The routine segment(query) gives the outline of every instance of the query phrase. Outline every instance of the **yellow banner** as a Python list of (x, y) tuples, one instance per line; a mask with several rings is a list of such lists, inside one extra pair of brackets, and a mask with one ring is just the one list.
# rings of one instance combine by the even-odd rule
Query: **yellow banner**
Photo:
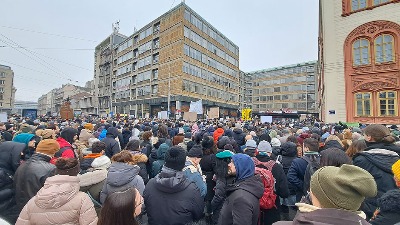
[(253, 110), (249, 109), (242, 109), (242, 120), (245, 121), (251, 120), (251, 111)]

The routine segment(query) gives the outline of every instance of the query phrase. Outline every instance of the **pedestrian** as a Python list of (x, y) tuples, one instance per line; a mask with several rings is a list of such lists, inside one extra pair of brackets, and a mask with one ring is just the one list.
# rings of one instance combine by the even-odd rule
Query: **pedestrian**
[(156, 159), (152, 164), (152, 168), (150, 176), (150, 178), (156, 177), (155, 176), (160, 173), (165, 162), (165, 156), (168, 151), (169, 151), (170, 147), (165, 143), (161, 143), (163, 144), (159, 145), (158, 149), (156, 149)]
[(54, 156), (54, 157), (51, 161), (51, 163), (55, 164), (56, 159), (60, 157), (73, 158), (78, 158), (78, 155), (77, 155), (73, 146), (74, 142), (78, 139), (77, 133), (78, 135), (78, 130), (77, 130), (73, 128), (64, 128), (61, 132), (60, 137), (57, 138), (57, 142), (59, 143), (60, 149)]
[(63, 224), (90, 225), (96, 225), (98, 220), (92, 201), (85, 193), (79, 191), (79, 179), (77, 176), (80, 170), (79, 161), (75, 158), (59, 158), (56, 162), (56, 175), (48, 178), (45, 182), (44, 185), (33, 198), (32, 197), (22, 210), (20, 215), (15, 225), (44, 224), (42, 225)]
[(140, 151), (140, 141), (138, 140), (132, 140), (127, 143), (125, 150), (127, 150), (132, 154), (133, 158), (133, 165), (136, 165), (140, 167), (139, 175), (141, 176), (145, 184), (147, 184), (149, 177), (147, 171), (146, 164), (148, 160), (147, 156)]
[(373, 225), (379, 225), (396, 224), (400, 223), (400, 203), (399, 205), (400, 199), (400, 189), (392, 189), (394, 190), (390, 190), (384, 194), (379, 198), (377, 203), (379, 208), (375, 211), (373, 218), (369, 221)]
[(357, 141), (353, 141), (352, 143), (346, 151), (346, 153), (349, 157), (353, 158), (358, 153), (364, 151), (367, 147), (365, 140), (355, 140)]
[(107, 129), (106, 137), (102, 140), (106, 145), (106, 149), (105, 154), (110, 158), (121, 151), (121, 147), (120, 142), (117, 141), (116, 139), (117, 139), (119, 135), (119, 131), (115, 127), (111, 127)]
[(207, 187), (205, 182), (205, 178), (202, 173), (202, 171), (200, 165), (201, 158), (203, 157), (203, 150), (201, 145), (194, 145), (190, 150), (186, 158), (185, 166), (182, 171), (183, 171), (185, 176), (187, 177), (190, 182), (194, 182), (199, 190), (202, 198), (206, 196), (207, 191)]
[(85, 173), (92, 168), (91, 165), (92, 163), (95, 159), (104, 155), (106, 146), (104, 142), (99, 141), (92, 144), (92, 153), (88, 154), (89, 155), (84, 156), (80, 164), (81, 170), (80, 174), (84, 174)]
[(255, 171), (255, 166), (250, 156), (243, 154), (236, 154), (232, 156), (232, 160), (228, 165), (228, 174), (235, 177), (236, 179), (233, 184), (228, 184), (226, 188), (227, 197), (223, 205), (218, 223), (220, 225), (246, 224), (247, 225), (257, 225), (259, 217), (260, 209), (259, 199), (262, 197), (264, 190), (260, 177), (254, 175)]
[(22, 133), (17, 135), (13, 138), (13, 142), (16, 142), (25, 144), (25, 148), (23, 152), (23, 159), (26, 160), (27, 160), (34, 154), (36, 145), (36, 141), (35, 136), (34, 134), (26, 133)]
[[(154, 225), (183, 225), (198, 221), (203, 217), (204, 205), (204, 200), (200, 195), (200, 193), (196, 185), (188, 180), (182, 171), (185, 165), (186, 157), (185, 152), (181, 147), (173, 146), (166, 154), (165, 159), (165, 163), (160, 174), (150, 180), (146, 187), (144, 194), (144, 201), (148, 217), (149, 224)], [(164, 199), (163, 205), (160, 205), (160, 199)]]

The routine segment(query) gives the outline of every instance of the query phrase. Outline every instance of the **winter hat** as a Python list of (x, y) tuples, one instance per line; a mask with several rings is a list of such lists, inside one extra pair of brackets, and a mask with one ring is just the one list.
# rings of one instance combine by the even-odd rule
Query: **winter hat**
[(83, 127), (88, 130), (93, 131), (94, 127), (93, 124), (89, 123), (86, 123)]
[(252, 176), (254, 176), (255, 166), (253, 161), (251, 157), (245, 154), (243, 154), (239, 153), (232, 156), (232, 159), (236, 169), (236, 176), (237, 180), (242, 180)]
[(222, 151), (216, 154), (216, 158), (222, 159), (227, 158), (229, 158), (233, 156), (235, 154), (231, 151), (229, 150), (225, 150), (223, 151)]
[(184, 135), (185, 138), (187, 138), (191, 139), (192, 137), (192, 133), (190, 132), (186, 132)]
[(184, 129), (183, 128), (179, 128), (178, 130), (178, 134), (185, 134)]
[(272, 148), (269, 142), (265, 141), (261, 141), (258, 146), (258, 152), (260, 153), (264, 152), (262, 153), (272, 153)]
[(79, 137), (79, 141), (86, 142), (88, 142), (89, 139), (94, 137), (91, 133), (84, 129), (82, 130), (81, 131)]
[(108, 157), (104, 155), (96, 158), (95, 158), (91, 164), (91, 168), (92, 167), (96, 169), (108, 169), (111, 165), (111, 161), (109, 157), (108, 159)]
[(77, 176), (78, 175), (80, 171), (80, 167), (79, 162), (76, 158), (65, 158), (61, 157), (57, 159), (55, 163), (56, 169), (56, 174), (61, 175)]
[(182, 170), (185, 166), (186, 158), (186, 154), (184, 149), (178, 146), (175, 146), (170, 149), (170, 150), (166, 152), (165, 157), (165, 166), (171, 169), (178, 171), (182, 171)]
[(201, 145), (194, 145), (189, 151), (188, 153), (188, 157), (198, 158), (202, 158), (203, 154), (203, 150)]
[(394, 176), (398, 179), (396, 180), (400, 180), (400, 160), (397, 161), (397, 162), (392, 165), (392, 169)]
[(47, 139), (40, 141), (36, 148), (36, 152), (45, 154), (50, 156), (54, 156), (54, 155), (60, 148), (59, 144), (56, 140), (52, 139)]
[(269, 134), (270, 137), (272, 138), (276, 138), (277, 136), (277, 131), (273, 130), (271, 130)]
[(311, 178), (310, 185), (311, 191), (320, 203), (322, 208), (331, 208), (342, 209), (352, 211), (357, 211), (366, 197), (375, 197), (377, 193), (377, 186), (373, 176), (365, 170), (356, 166), (344, 164), (340, 167), (328, 166), (317, 170)]
[(100, 141), (99, 139), (95, 138), (89, 138), (88, 143), (89, 143), (89, 147), (92, 147), (93, 143)]
[(35, 132), (36, 136), (38, 136), (42, 138), (43, 139), (51, 139), (55, 138), (55, 131), (51, 129), (43, 129), (45, 130), (40, 129)]
[(257, 147), (257, 145), (255, 141), (253, 140), (248, 140), (245, 145), (246, 147), (247, 148), (252, 149), (256, 149)]
[(16, 135), (13, 140), (13, 142), (23, 143), (24, 144), (28, 145), (28, 143), (35, 137), (33, 136), (35, 135), (26, 133), (23, 133)]
[(202, 141), (201, 144), (204, 149), (212, 149), (214, 145), (214, 141), (212, 137), (208, 136), (204, 136)]
[(281, 146), (281, 143), (279, 139), (277, 138), (272, 138), (271, 143), (271, 145), (275, 147), (278, 146), (278, 147)]
[(164, 159), (165, 157), (166, 152), (169, 151), (170, 148), (168, 144), (164, 143), (163, 143), (158, 147), (157, 152), (157, 157), (160, 159)]
[(15, 126), (13, 124), (7, 123), (6, 125), (5, 123), (6, 130), (8, 130), (13, 127)]

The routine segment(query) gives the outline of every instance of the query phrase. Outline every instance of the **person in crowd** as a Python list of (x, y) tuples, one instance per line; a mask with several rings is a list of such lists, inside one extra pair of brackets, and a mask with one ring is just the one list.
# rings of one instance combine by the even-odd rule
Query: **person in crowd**
[[(196, 185), (188, 180), (182, 171), (185, 166), (186, 156), (185, 151), (181, 148), (177, 146), (173, 146), (166, 154), (165, 159), (165, 163), (160, 174), (150, 180), (144, 192), (144, 201), (148, 217), (149, 224), (154, 225), (166, 225), (189, 224), (197, 221), (203, 217), (204, 201)], [(160, 199), (164, 199), (162, 207), (160, 207)]]
[(252, 157), (255, 156), (255, 155), (257, 151), (257, 143), (253, 140), (248, 140), (245, 145), (245, 148), (243, 149), (243, 153), (248, 155)]
[(55, 153), (59, 151), (60, 147), (57, 141), (52, 139), (41, 140), (36, 149), (36, 153), (32, 155), (32, 157), (23, 164), (19, 166), (14, 176), (14, 182), (16, 201), (16, 205), (20, 211), (25, 205), (43, 186), (46, 179), (47, 178), (54, 175), (55, 167), (50, 161)]
[(148, 160), (147, 156), (140, 151), (140, 141), (138, 140), (132, 140), (127, 143), (125, 150), (127, 150), (132, 154), (133, 158), (133, 165), (136, 165), (140, 167), (139, 175), (141, 176), (145, 184), (147, 184), (149, 177), (147, 171), (146, 164)]
[(109, 127), (107, 130), (107, 132), (106, 137), (102, 140), (106, 145), (106, 149), (105, 154), (110, 158), (121, 151), (121, 147), (120, 142), (115, 139), (118, 139), (119, 133), (118, 129), (114, 127)]
[(104, 203), (107, 196), (111, 193), (119, 191), (123, 191), (128, 189), (132, 187), (136, 187), (142, 196), (145, 186), (143, 180), (139, 175), (140, 167), (134, 164), (133, 157), (131, 153), (127, 150), (123, 150), (115, 155), (111, 159), (112, 163), (108, 171), (108, 175), (102, 190), (100, 194), (100, 202)]
[(35, 132), (36, 136), (40, 137), (42, 139), (40, 140), (51, 139), (56, 139), (56, 134), (54, 130), (50, 129), (40, 129)]
[(100, 142), (97, 142), (93, 143), (91, 153), (83, 157), (83, 159), (80, 164), (81, 170), (81, 174), (83, 174), (85, 173), (92, 168), (91, 165), (92, 163), (95, 159), (104, 155), (106, 146), (104, 142), (98, 141)]
[(287, 142), (291, 142), (296, 144), (297, 148), (296, 147), (297, 151), (297, 155), (298, 157), (302, 157), (303, 156), (303, 152), (302, 145), (300, 145), (300, 144), (295, 136), (292, 135), (287, 138)]
[(27, 160), (34, 154), (36, 145), (36, 139), (34, 134), (26, 133), (22, 133), (17, 135), (13, 138), (13, 142), (16, 142), (25, 144), (25, 148), (23, 152), (23, 159), (26, 160)]
[(245, 139), (246, 135), (241, 128), (241, 126), (238, 122), (237, 124), (236, 122), (235, 127), (233, 130), (233, 137), (236, 142), (239, 146), (240, 147), (244, 146), (246, 144), (246, 140)]
[(393, 164), (392, 169), (392, 171), (394, 175), (394, 180), (396, 184), (397, 187), (400, 188), (400, 160), (397, 161), (397, 162)]
[[(125, 124), (123, 129), (121, 133), (122, 133), (123, 140), (121, 141), (124, 143), (125, 147), (126, 145), (129, 141), (132, 136), (132, 131), (130, 126), (128, 125), (130, 124)], [(136, 127), (135, 129), (137, 129)], [(137, 137), (136, 135), (135, 137)], [(139, 132), (138, 133), (139, 135)]]
[(188, 147), (189, 142), (193, 141), (192, 140), (191, 132), (186, 132), (184, 136), (184, 138), (182, 142), (177, 145), (181, 147), (187, 152), (189, 152), (187, 151), (191, 149), (189, 148)]
[(35, 196), (29, 200), (22, 210), (16, 224), (17, 225), (42, 224), (45, 225), (59, 224), (96, 225), (98, 219), (90, 198), (84, 193), (79, 191), (80, 188), (78, 175), (80, 168), (78, 160), (75, 158), (59, 158), (56, 162), (56, 175), (48, 178), (45, 182), (43, 188), (41, 188)]
[(165, 156), (168, 151), (169, 151), (170, 147), (165, 142), (158, 147), (156, 154), (157, 154), (157, 160), (152, 163), (152, 168), (150, 176), (150, 178), (156, 177), (155, 176), (160, 173), (165, 162)]
[(143, 201), (143, 199), (139, 192), (135, 188), (131, 188), (124, 191), (119, 192), (115, 192), (109, 195), (106, 200), (102, 208), (101, 213), (99, 217), (98, 225), (139, 225), (137, 218), (141, 213)]
[(83, 158), (83, 155), (87, 148), (89, 148), (89, 139), (94, 137), (90, 130), (84, 129), (82, 129), (79, 135), (78, 141), (77, 139), (74, 143), (74, 144), (76, 147), (76, 151), (78, 155), (80, 160), (84, 159)]
[(283, 129), (282, 132), (283, 136), (279, 138), (279, 139), (281, 143), (281, 144), (286, 143), (288, 137), (292, 135), (291, 131), (289, 130), (291, 129)]
[(343, 150), (344, 152), (344, 146), (342, 142), (338, 136), (336, 135), (329, 135), (325, 141), (324, 147), (323, 147), (322, 151), (329, 148), (338, 148)]
[(225, 130), (224, 131), (223, 126), (222, 124), (218, 124), (218, 126), (216, 130), (214, 131), (213, 138), (215, 143), (217, 143), (220, 137), (224, 134)]
[(12, 141), (13, 137), (13, 127), (15, 127), (11, 124), (9, 123), (3, 124), (5, 123), (0, 123), (0, 129), (1, 139), (4, 141)]
[(264, 190), (260, 177), (254, 175), (255, 173), (255, 166), (250, 156), (240, 153), (232, 156), (232, 160), (228, 165), (228, 174), (236, 178), (233, 184), (228, 184), (226, 188), (226, 193), (227, 197), (222, 207), (218, 225), (229, 225), (240, 224), (257, 225), (259, 217), (260, 209), (259, 199), (262, 197)]
[(282, 221), (274, 223), (274, 225), (307, 224), (320, 224), (341, 225), (345, 224), (354, 225), (368, 225), (365, 213), (359, 210), (365, 198), (372, 197), (377, 194), (377, 188), (373, 176), (366, 171), (356, 166), (345, 164), (340, 167), (329, 166), (321, 168), (315, 172), (311, 179), (311, 194), (312, 205), (301, 203), (296, 204), (299, 208), (299, 212), (293, 221)]
[(174, 136), (172, 142), (173, 146), (175, 146), (183, 142), (184, 138), (185, 138), (184, 134), (184, 130), (183, 128), (179, 128), (178, 133), (178, 134)]
[(272, 138), (271, 141), (272, 153), (271, 157), (273, 158), (271, 159), (277, 159), (275, 158), (279, 155), (281, 155), (281, 143), (278, 138)]
[(352, 159), (344, 152), (340, 149), (336, 148), (330, 148), (320, 153), (320, 167), (329, 166), (334, 166), (339, 167), (344, 164), (347, 164), (352, 165)]
[(15, 204), (15, 189), (13, 186), (13, 181), (14, 175), (21, 162), (21, 155), (26, 147), (26, 144), (9, 141), (7, 141), (0, 144), (0, 200), (0, 217), (6, 219), (10, 223), (14, 224), (16, 222), (19, 212)]
[(390, 190), (384, 194), (377, 200), (378, 208), (375, 212), (373, 218), (371, 218), (370, 223), (373, 225), (381, 225), (396, 224), (400, 223), (400, 203), (399, 205), (400, 199), (400, 189), (392, 189), (394, 190)]
[(205, 182), (205, 178), (203, 176), (201, 168), (199, 164), (203, 155), (203, 150), (201, 145), (194, 145), (190, 150), (187, 155), (185, 166), (182, 171), (183, 171), (185, 176), (187, 177), (190, 182), (194, 182), (199, 190), (202, 198), (206, 196), (207, 191), (207, 187)]
[(357, 153), (353, 158), (353, 164), (367, 170), (375, 179), (378, 189), (378, 194), (375, 198), (366, 199), (362, 209), (367, 215), (367, 219), (372, 218), (374, 212), (377, 207), (377, 199), (390, 190), (396, 188), (391, 168), (394, 163), (399, 159), (400, 148), (394, 145), (395, 138), (390, 135), (390, 130), (385, 126), (377, 124), (368, 125), (364, 130), (364, 135), (367, 147), (364, 151)]
[(353, 135), (350, 129), (345, 129), (343, 132), (343, 140), (341, 141), (343, 145), (344, 151), (348, 151), (347, 150), (352, 143)]
[(309, 185), (309, 180), (304, 180), (308, 165), (310, 164), (313, 165), (308, 168), (313, 170), (319, 163), (319, 156), (318, 152), (319, 148), (319, 144), (318, 141), (312, 138), (306, 138), (303, 143), (303, 152), (304, 156), (300, 158), (294, 159), (288, 172), (287, 176), (288, 180), (296, 189), (296, 198), (297, 202), (301, 200), (302, 196), (307, 195), (303, 191), (308, 188), (307, 182)]
[(289, 197), (288, 181), (282, 166), (274, 161), (271, 157), (273, 149), (267, 145), (264, 146), (259, 144), (258, 151), (254, 160), (257, 168), (258, 167), (272, 171), (271, 172), (275, 180), (274, 191), (277, 197), (275, 201), (275, 207), (268, 209), (261, 209), (260, 214), (260, 223), (264, 225), (273, 225), (271, 224), (280, 220), (281, 206), (280, 202), (280, 198), (285, 198)]
[(365, 140), (358, 140), (356, 141), (352, 141), (352, 143), (346, 151), (346, 154), (351, 158), (352, 158), (359, 153), (365, 150), (367, 147)]
[(78, 137), (77, 135), (78, 131), (76, 129), (72, 128), (64, 128), (61, 132), (60, 137), (58, 137), (56, 141), (59, 143), (60, 149), (54, 156), (54, 157), (51, 162), (52, 163), (54, 164), (57, 158), (61, 157), (70, 158), (78, 158), (78, 156), (75, 151), (73, 147), (74, 142), (76, 141)]

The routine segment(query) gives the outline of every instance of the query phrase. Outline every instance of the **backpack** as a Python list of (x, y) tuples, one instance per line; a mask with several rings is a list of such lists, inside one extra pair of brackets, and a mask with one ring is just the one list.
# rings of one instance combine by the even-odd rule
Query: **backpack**
[[(275, 203), (277, 196), (274, 191), (275, 187), (275, 179), (272, 173), (272, 169), (275, 164), (275, 161), (271, 160), (267, 162), (260, 162), (257, 158), (253, 158), (253, 159), (255, 166), (255, 174), (258, 174), (261, 178), (264, 187), (264, 191), (262, 196), (259, 201), (260, 201), (260, 208), (264, 210), (275, 208), (277, 208), (275, 204)], [(268, 169), (266, 169), (262, 167), (266, 167)]]

